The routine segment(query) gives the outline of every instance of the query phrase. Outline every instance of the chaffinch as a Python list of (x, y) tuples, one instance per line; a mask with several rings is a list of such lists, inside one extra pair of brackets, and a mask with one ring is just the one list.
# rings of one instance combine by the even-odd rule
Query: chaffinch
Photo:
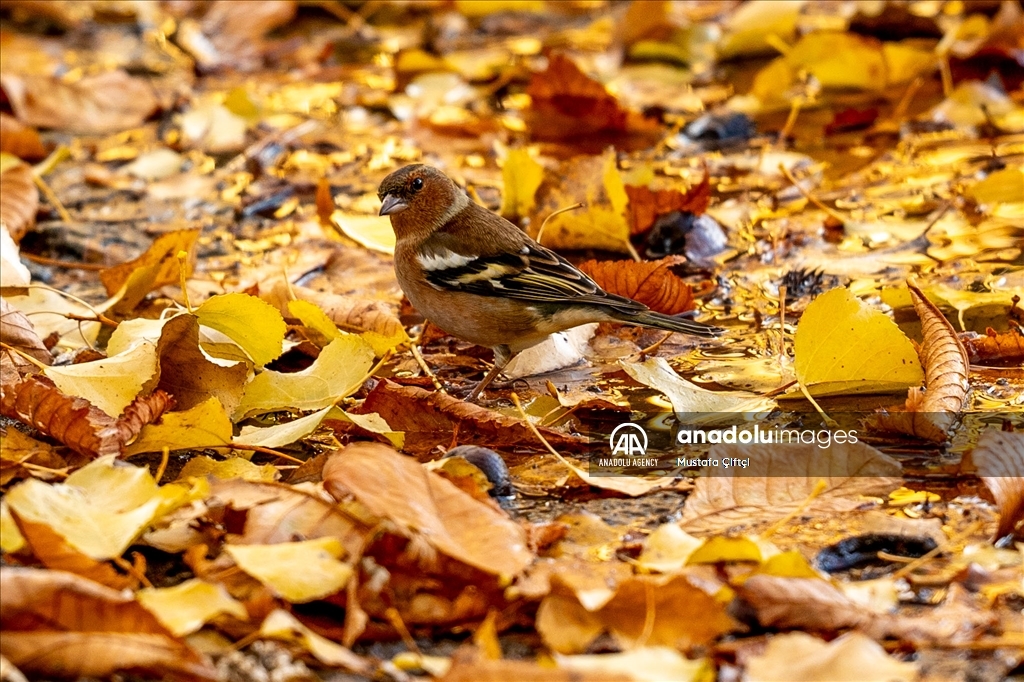
[(425, 164), (406, 165), (385, 178), (379, 188), (380, 216), (389, 216), (396, 236), (395, 269), (399, 285), (414, 307), (427, 319), (451, 335), (494, 350), (494, 367), (469, 395), (472, 401), (488, 386), (516, 354), (543, 341), (550, 334), (593, 322), (611, 321), (706, 337), (718, 336), (723, 330), (690, 320), (654, 312), (641, 303), (604, 291), (589, 277), (559, 255), (537, 243), (515, 225), (471, 201), (466, 193), (441, 171)]

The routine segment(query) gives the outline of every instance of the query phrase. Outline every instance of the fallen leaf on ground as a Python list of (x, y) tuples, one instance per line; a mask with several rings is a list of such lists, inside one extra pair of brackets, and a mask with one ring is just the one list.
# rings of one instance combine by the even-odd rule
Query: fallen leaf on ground
[(18, 244), (24, 235), (34, 223), (39, 203), (39, 192), (33, 180), (33, 172), (32, 167), (20, 162), (20, 160), (3, 152), (0, 156), (0, 206), (0, 220), (6, 227), (10, 236)]
[(904, 411), (874, 415), (867, 422), (870, 428), (884, 432), (904, 434), (939, 443), (947, 441), (950, 430), (964, 408), (969, 388), (968, 378), (970, 362), (966, 351), (949, 322), (915, 285), (908, 283), (916, 311), (921, 320), (923, 337), (921, 356), (925, 373), (925, 390), (911, 389)]
[[(30, 356), (41, 363), (47, 365), (53, 364), (53, 357), (36, 332), (33, 325), (23, 313), (3, 298), (0, 302), (0, 341)], [(22, 364), (26, 362), (22, 357), (13, 354), (10, 359), (16, 364)]]
[(770, 639), (763, 654), (752, 657), (747, 664), (746, 677), (751, 682), (837, 682), (856, 679), (860, 682), (913, 682), (918, 679), (918, 665), (897, 660), (889, 656), (880, 644), (859, 633), (848, 633), (828, 643), (802, 632), (777, 634)]
[(107, 677), (121, 670), (140, 670), (155, 674), (176, 674), (194, 679), (217, 680), (216, 670), (205, 657), (174, 636), (131, 595), (64, 572), (7, 567), (0, 568), (0, 610), (4, 635), (0, 647), (0, 653), (23, 671), (40, 676)]
[(158, 370), (156, 345), (142, 341), (118, 355), (72, 365), (47, 367), (43, 372), (61, 392), (69, 396), (83, 398), (112, 417), (118, 417), (133, 402), (144, 395), (144, 388), (152, 386)]
[(578, 137), (602, 132), (650, 134), (659, 129), (657, 123), (621, 106), (616, 98), (600, 83), (586, 75), (572, 59), (561, 53), (554, 53), (549, 57), (547, 69), (532, 76), (527, 92), (532, 101), (530, 112), (533, 122), (531, 132), (536, 139), (560, 139)]
[(691, 287), (671, 270), (671, 266), (683, 263), (687, 260), (679, 256), (672, 256), (656, 261), (586, 261), (579, 266), (581, 270), (590, 276), (606, 291), (638, 301), (655, 311), (669, 315), (674, 315), (694, 309), (694, 300)]
[[(806, 515), (849, 511), (865, 503), (862, 496), (887, 494), (901, 486), (899, 463), (870, 446), (859, 443), (834, 443), (826, 450), (812, 444), (766, 445), (713, 445), (708, 454), (709, 459), (749, 458), (749, 466), (734, 475), (732, 469), (708, 468), (699, 478), (683, 510), (681, 526), (689, 532), (715, 532), (739, 525), (775, 521), (802, 507)], [(809, 501), (820, 480), (825, 483), (824, 489)]]
[(282, 352), (286, 326), (280, 312), (260, 299), (243, 293), (231, 293), (212, 297), (193, 311), (200, 324), (222, 333), (236, 343), (257, 366), (261, 367), (280, 356)]
[[(543, 448), (522, 421), (443, 394), (409, 386), (401, 386), (383, 379), (369, 394), (363, 404), (351, 412), (365, 414), (371, 412), (377, 413), (393, 430), (405, 432), (404, 451), (423, 457), (440, 444), (446, 445), (454, 439), (463, 445), (478, 445), (495, 448), (512, 445), (538, 450)], [(578, 449), (586, 444), (586, 439), (539, 426), (540, 431), (554, 447), (569, 447)]]
[(261, 288), (260, 297), (283, 312), (287, 314), (289, 302), (295, 299), (303, 300), (318, 305), (333, 323), (343, 331), (359, 333), (366, 332), (376, 332), (388, 338), (402, 338), (407, 341), (408, 337), (403, 326), (397, 316), (394, 307), (382, 301), (317, 291), (296, 285), (289, 286), (285, 281), (277, 280), (266, 289)]
[(19, 381), (8, 382), (6, 376), (0, 387), (0, 411), (4, 415), (18, 420), (63, 443), (77, 452), (90, 457), (121, 453), (125, 444), (134, 438), (144, 425), (154, 422), (173, 405), (173, 399), (159, 390), (147, 396), (137, 398), (124, 409), (120, 417), (114, 418), (86, 400), (63, 394), (47, 377), (31, 376)]
[(234, 414), (237, 419), (251, 415), (286, 409), (297, 411), (318, 410), (331, 405), (359, 389), (372, 364), (374, 356), (372, 347), (356, 335), (347, 335), (336, 339), (322, 349), (316, 360), (306, 369), (298, 372), (288, 373), (265, 370), (257, 375), (246, 387), (239, 405)]
[[(168, 284), (178, 284), (183, 267), (186, 278), (191, 276), (195, 255), (194, 249), (200, 230), (179, 230), (160, 235), (143, 254), (134, 260), (105, 269), (100, 272), (100, 279), (109, 295), (113, 296), (118, 292), (124, 290), (118, 305), (121, 310), (132, 310), (148, 294), (155, 289)], [(178, 259), (178, 253), (184, 251), (189, 255), (183, 262)]]
[(101, 74), (85, 77), (71, 83), (59, 78), (47, 76), (4, 74), (0, 78), (0, 83), (8, 97), (15, 114), (22, 123), (39, 128), (50, 128), (82, 134), (97, 134), (114, 133), (141, 125), (158, 107), (158, 102), (149, 83), (141, 78), (131, 76), (118, 68)]
[(44, 158), (47, 154), (38, 132), (33, 128), (24, 125), (14, 117), (5, 113), (0, 113), (0, 152), (7, 153), (22, 159), (35, 161)]
[(137, 601), (152, 614), (175, 636), (184, 636), (198, 630), (209, 621), (223, 613), (243, 621), (248, 619), (248, 613), (242, 604), (231, 597), (222, 586), (195, 579), (191, 579), (170, 587), (141, 589), (136, 596)]
[(488, 573), (507, 579), (518, 576), (533, 559), (533, 553), (527, 548), (526, 537), (522, 527), (494, 508), (475, 499), (443, 478), (426, 470), (413, 459), (400, 455), (386, 446), (372, 443), (355, 443), (329, 457), (323, 472), (324, 487), (339, 501), (351, 495), (377, 516), (397, 524), (408, 532), (420, 536), (443, 554)]
[(643, 646), (643, 647), (619, 653), (612, 653), (568, 656), (556, 653), (554, 657), (559, 669), (585, 674), (597, 673), (604, 675), (619, 674), (637, 682), (662, 682), (669, 679), (678, 682), (696, 682), (704, 678), (710, 668), (710, 663), (704, 659), (691, 660), (675, 649), (658, 646)]
[(676, 211), (684, 211), (699, 215), (705, 212), (710, 202), (711, 195), (709, 175), (706, 171), (703, 179), (696, 185), (684, 192), (674, 188), (664, 188), (642, 185), (626, 184), (625, 190), (629, 199), (628, 215), (631, 235), (642, 234), (653, 226), (658, 217)]
[(984, 336), (973, 338), (963, 338), (962, 342), (972, 365), (982, 365), (992, 362), (1010, 365), (1015, 364), (1024, 366), (1024, 334), (1018, 331), (999, 332), (989, 329)]
[(534, 157), (528, 148), (510, 149), (502, 167), (503, 190), (500, 214), (508, 219), (531, 215), (535, 205), (535, 195), (544, 178), (544, 168)]
[(165, 413), (158, 423), (151, 423), (143, 426), (136, 439), (124, 448), (124, 456), (128, 457), (147, 452), (161, 452), (166, 446), (170, 451), (224, 447), (231, 443), (233, 432), (232, 423), (222, 404), (216, 397), (212, 397), (186, 410)]
[(61, 476), (67, 462), (55, 452), (53, 446), (30, 437), (12, 426), (0, 427), (0, 485), (5, 486), (16, 478), (36, 477), (45, 480)]
[(899, 391), (920, 385), (924, 378), (922, 367), (912, 343), (889, 317), (861, 302), (846, 288), (838, 287), (819, 296), (807, 306), (798, 325), (794, 340), (794, 366), (798, 380), (815, 396), (861, 393), (883, 393)]
[(774, 400), (761, 397), (751, 393), (735, 391), (731, 392), (711, 391), (700, 387), (682, 378), (675, 372), (664, 358), (654, 357), (640, 363), (620, 361), (620, 366), (635, 380), (665, 394), (671, 403), (673, 412), (686, 414), (686, 424), (711, 423), (731, 418), (728, 413), (746, 412), (751, 413), (769, 412), (777, 406)]
[(368, 661), (355, 654), (351, 650), (316, 633), (304, 625), (292, 614), (281, 609), (276, 609), (266, 616), (260, 628), (260, 635), (267, 638), (297, 643), (321, 663), (328, 666), (335, 666), (359, 675), (372, 676), (374, 666)]
[(241, 570), (255, 578), (272, 590), (275, 594), (292, 603), (303, 603), (323, 598), (341, 590), (353, 575), (352, 567), (340, 561), (346, 551), (338, 538), (325, 537), (311, 540), (264, 545), (255, 544), (237, 545), (225, 545), (224, 550), (235, 562)]
[(1000, 512), (1000, 519), (996, 534), (997, 539), (1014, 532), (1016, 528), (1024, 519), (1024, 434), (989, 430), (980, 437), (972, 456), (973, 463), (977, 468), (977, 474), (993, 494)]

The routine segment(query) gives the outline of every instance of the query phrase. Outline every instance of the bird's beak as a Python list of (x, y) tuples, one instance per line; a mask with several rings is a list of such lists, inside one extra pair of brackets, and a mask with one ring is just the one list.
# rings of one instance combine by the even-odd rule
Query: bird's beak
[(405, 210), (409, 208), (409, 204), (401, 198), (392, 194), (386, 194), (382, 201), (382, 206), (379, 212), (379, 216), (387, 216), (395, 214)]

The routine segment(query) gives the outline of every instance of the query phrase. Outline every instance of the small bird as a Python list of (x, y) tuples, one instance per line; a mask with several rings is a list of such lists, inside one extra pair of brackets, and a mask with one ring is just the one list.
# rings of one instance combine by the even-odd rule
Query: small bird
[(715, 338), (725, 330), (686, 319), (660, 314), (636, 301), (604, 291), (593, 280), (562, 257), (537, 243), (512, 223), (471, 201), (466, 192), (437, 168), (416, 163), (393, 172), (383, 180), (377, 193), (383, 204), (378, 215), (390, 217), (396, 240), (394, 259), (397, 280), (408, 299), (424, 317), (448, 333), (475, 344), (494, 349), (494, 366), (467, 398), (474, 401), (516, 354), (543, 341), (551, 334), (588, 323), (609, 321)]

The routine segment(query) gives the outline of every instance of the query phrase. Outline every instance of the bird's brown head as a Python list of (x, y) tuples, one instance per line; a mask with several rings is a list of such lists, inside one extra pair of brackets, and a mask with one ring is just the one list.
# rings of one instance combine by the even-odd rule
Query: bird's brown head
[(383, 203), (379, 215), (391, 217), (392, 226), (398, 238), (420, 232), (431, 232), (447, 223), (449, 219), (468, 205), (469, 200), (464, 191), (442, 172), (436, 168), (421, 163), (406, 166), (388, 175), (379, 186), (378, 195)]

